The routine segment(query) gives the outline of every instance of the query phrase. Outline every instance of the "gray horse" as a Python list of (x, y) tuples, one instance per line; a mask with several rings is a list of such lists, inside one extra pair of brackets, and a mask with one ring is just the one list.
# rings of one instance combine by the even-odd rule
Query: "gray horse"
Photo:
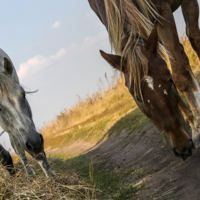
[[(33, 158), (37, 160), (40, 165), (47, 176), (56, 176), (47, 161), (46, 156), (44, 150), (44, 143), (43, 136), (39, 133), (37, 131), (33, 122), (31, 109), (28, 102), (26, 98), (26, 92), (20, 84), (17, 74), (10, 58), (4, 51), (0, 49), (0, 125), (4, 131), (8, 133), (10, 138), (11, 144), (16, 153), (19, 157), (25, 168), (28, 175), (36, 174), (33, 170), (29, 165), (29, 162), (25, 154), (26, 150)], [(12, 159), (9, 153), (0, 144), (0, 161), (7, 169), (11, 175), (15, 175), (15, 170), (13, 164)]]

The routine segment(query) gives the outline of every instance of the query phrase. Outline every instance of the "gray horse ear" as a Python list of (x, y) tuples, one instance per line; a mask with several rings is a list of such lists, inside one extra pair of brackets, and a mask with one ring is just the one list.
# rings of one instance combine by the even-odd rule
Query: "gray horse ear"
[(123, 65), (121, 70), (121, 56), (116, 55), (108, 54), (101, 50), (100, 49), (101, 56), (114, 68), (118, 70), (123, 72), (125, 71), (125, 67)]
[(156, 22), (155, 20), (154, 25), (152, 31), (146, 43), (144, 51), (146, 55), (148, 58), (152, 58), (152, 57), (156, 56), (158, 48), (158, 36)]
[(13, 71), (13, 67), (11, 61), (5, 57), (4, 59), (4, 63), (3, 72), (7, 74), (8, 75), (12, 76)]

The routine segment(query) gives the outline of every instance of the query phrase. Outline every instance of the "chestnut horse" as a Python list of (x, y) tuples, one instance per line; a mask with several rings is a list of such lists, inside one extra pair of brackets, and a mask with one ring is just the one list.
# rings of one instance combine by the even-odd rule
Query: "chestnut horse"
[[(195, 144), (196, 148), (200, 146), (200, 140), (199, 133), (200, 123), (199, 119), (200, 115), (199, 99), (200, 91), (199, 87), (190, 67), (188, 59), (183, 48), (179, 41), (172, 12), (173, 13), (181, 4), (187, 26), (187, 33), (194, 49), (200, 57), (200, 50), (198, 44), (200, 37), (198, 26), (198, 4), (196, 0), (184, 1), (180, 0), (176, 1), (162, 0), (164, 1), (156, 0), (111, 0), (107, 1), (101, 0), (88, 0), (92, 9), (97, 15), (108, 31), (112, 47), (118, 55), (107, 54), (101, 51), (103, 58), (113, 67), (123, 72), (125, 77), (125, 83), (140, 109), (155, 125), (160, 131), (169, 137), (173, 150), (174, 154), (184, 160), (192, 154), (193, 143), (189, 136), (184, 124), (183, 114), (186, 120), (192, 128), (192, 137)], [(164, 47), (169, 55), (172, 71), (172, 77), (164, 60)], [(190, 109), (183, 101), (178, 94), (176, 87), (185, 95), (190, 105)], [(155, 19), (158, 21), (157, 26), (152, 24)], [(158, 40), (160, 40), (164, 46), (158, 45)]]

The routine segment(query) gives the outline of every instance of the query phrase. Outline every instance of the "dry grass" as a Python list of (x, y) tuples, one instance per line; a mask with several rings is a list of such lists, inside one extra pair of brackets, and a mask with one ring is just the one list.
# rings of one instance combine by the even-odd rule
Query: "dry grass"
[[(124, 81), (118, 77), (111, 83), (107, 80), (108, 86), (105, 90), (105, 87), (99, 87), (99, 91), (95, 92), (92, 96), (87, 96), (85, 99), (81, 100), (71, 108), (62, 112), (53, 120), (47, 124), (41, 129), (41, 132), (44, 136), (46, 140), (47, 137), (49, 142), (55, 135), (63, 134), (61, 133), (65, 132), (74, 132), (74, 127), (78, 127), (78, 130), (86, 124), (90, 125), (89, 124), (89, 120), (90, 121), (98, 115), (108, 115), (108, 112), (112, 112), (114, 116), (117, 112), (117, 105), (121, 104), (122, 105), (126, 103), (126, 100), (132, 101), (132, 98), (128, 92), (127, 88), (124, 85)], [(198, 57), (192, 48), (189, 41), (186, 36), (181, 36), (181, 42), (185, 49), (185, 51), (189, 58), (190, 64), (193, 70), (198, 70), (200, 63)], [(128, 103), (130, 104), (125, 107), (132, 109), (133, 104)], [(91, 126), (95, 126), (94, 122)], [(101, 120), (99, 117), (97, 120)], [(96, 120), (96, 124), (98, 123)], [(114, 108), (116, 109), (111, 109)]]
[[(92, 185), (85, 182), (80, 176), (75, 173), (71, 173), (67, 174), (67, 173), (63, 171), (62, 174), (57, 173), (58, 177), (56, 179), (46, 178), (42, 170), (38, 166), (36, 162), (30, 159), (33, 167), (36, 171), (36, 175), (30, 176), (26, 176), (24, 169), (20, 161), (15, 161), (15, 167), (18, 172), (18, 176), (14, 178), (9, 176), (7, 172), (2, 168), (0, 168), (0, 199), (4, 200), (9, 199), (19, 200), (24, 199), (28, 200), (29, 199), (43, 199), (47, 200), (68, 199), (94, 199), (95, 191)], [(54, 162), (54, 159), (51, 159), (51, 162)], [(55, 161), (56, 164), (56, 158)]]
[(190, 65), (193, 70), (195, 70), (199, 69), (200, 66), (200, 62), (198, 57), (196, 53), (193, 49), (191, 45), (189, 40), (188, 39), (186, 35), (183, 35), (180, 39), (181, 42), (184, 47), (185, 51), (185, 52), (187, 55), (189, 59)]
[(147, 173), (146, 171), (131, 170), (128, 169), (117, 172), (105, 170), (101, 164), (93, 164), (95, 163), (84, 156), (75, 156), (75, 157), (64, 154), (59, 154), (50, 156), (48, 160), (49, 160), (59, 178), (53, 179), (47, 179), (42, 171), (34, 161), (30, 159), (33, 168), (34, 168), (36, 175), (27, 177), (21, 163), (15, 160), (15, 166), (18, 171), (18, 177), (14, 178), (9, 176), (3, 168), (0, 168), (0, 177), (5, 177), (0, 179), (0, 199), (4, 200), (9, 199), (14, 200), (29, 199), (60, 200), (68, 199), (66, 200), (86, 199), (90, 200), (95, 199), (106, 199), (121, 200), (132, 199), (138, 191), (146, 188), (145, 184), (136, 187), (124, 185), (127, 175), (131, 176), (132, 172), (134, 171), (134, 177), (136, 176), (139, 178)]
[(118, 77), (116, 76), (111, 84), (110, 84), (107, 79), (108, 85), (107, 89), (100, 87), (99, 86), (99, 91), (95, 92), (92, 96), (87, 96), (85, 99), (81, 100), (70, 109), (69, 110), (65, 110), (58, 115), (55, 119), (46, 125), (40, 130), (44, 137), (48, 136), (48, 137), (67, 130), (72, 128), (77, 125), (92, 118), (92, 117), (101, 113), (108, 109), (112, 108), (114, 104), (115, 105), (119, 102), (120, 102), (124, 99), (130, 98), (130, 96), (127, 89), (124, 85), (124, 81)]

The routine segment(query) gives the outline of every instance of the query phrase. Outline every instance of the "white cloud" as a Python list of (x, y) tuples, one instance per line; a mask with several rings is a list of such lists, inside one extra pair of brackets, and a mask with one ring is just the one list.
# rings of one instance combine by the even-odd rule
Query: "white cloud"
[(103, 79), (106, 72), (110, 78), (112, 75), (112, 69), (104, 60), (100, 55), (99, 50), (100, 49), (110, 53), (110, 48), (107, 31), (104, 31), (95, 36), (85, 38), (81, 43), (72, 43), (71, 45), (62, 48), (54, 54), (48, 56), (36, 55), (20, 65), (20, 67), (17, 73), (20, 79), (21, 84), (32, 90), (40, 89), (38, 90), (40, 91), (32, 96), (28, 96), (31, 106), (35, 123), (37, 127), (41, 127), (44, 121), (48, 121), (65, 108), (68, 108), (76, 102), (77, 98), (77, 94), (84, 98), (86, 94), (91, 94), (98, 89), (97, 83), (100, 77)]
[(80, 44), (72, 43), (69, 47), (65, 48), (62, 48), (55, 54), (45, 57), (41, 55), (37, 55), (32, 58), (30, 58), (27, 62), (20, 64), (20, 66), (18, 72), (17, 72), (20, 79), (20, 80), (29, 79), (29, 76), (33, 76), (41, 72), (47, 68), (52, 66), (52, 65), (60, 60), (64, 60), (66, 59), (73, 60), (71, 56), (76, 56), (76, 54), (80, 54), (79, 55), (88, 53), (88, 49), (91, 53), (90, 49), (95, 47), (95, 44), (100, 43), (105, 43), (105, 41), (108, 45), (108, 35), (106, 31), (101, 31), (98, 35), (91, 37), (86, 37), (82, 43)]
[(66, 49), (65, 48), (61, 48), (55, 55), (51, 55), (50, 58), (53, 62), (53, 60), (58, 60), (62, 58), (66, 53)]
[(61, 48), (55, 55), (52, 55), (48, 57), (45, 57), (41, 55), (34, 56), (34, 57), (30, 59), (25, 63), (23, 63), (21, 64), (19, 69), (18, 72), (17, 72), (20, 79), (21, 80), (22, 80), (29, 77), (30, 76), (32, 76), (39, 72), (40, 72), (52, 65), (55, 61), (60, 59), (65, 55), (66, 51), (66, 49), (65, 48)]
[(53, 25), (52, 28), (55, 28), (53, 29), (60, 27), (61, 23), (60, 21), (56, 21)]

